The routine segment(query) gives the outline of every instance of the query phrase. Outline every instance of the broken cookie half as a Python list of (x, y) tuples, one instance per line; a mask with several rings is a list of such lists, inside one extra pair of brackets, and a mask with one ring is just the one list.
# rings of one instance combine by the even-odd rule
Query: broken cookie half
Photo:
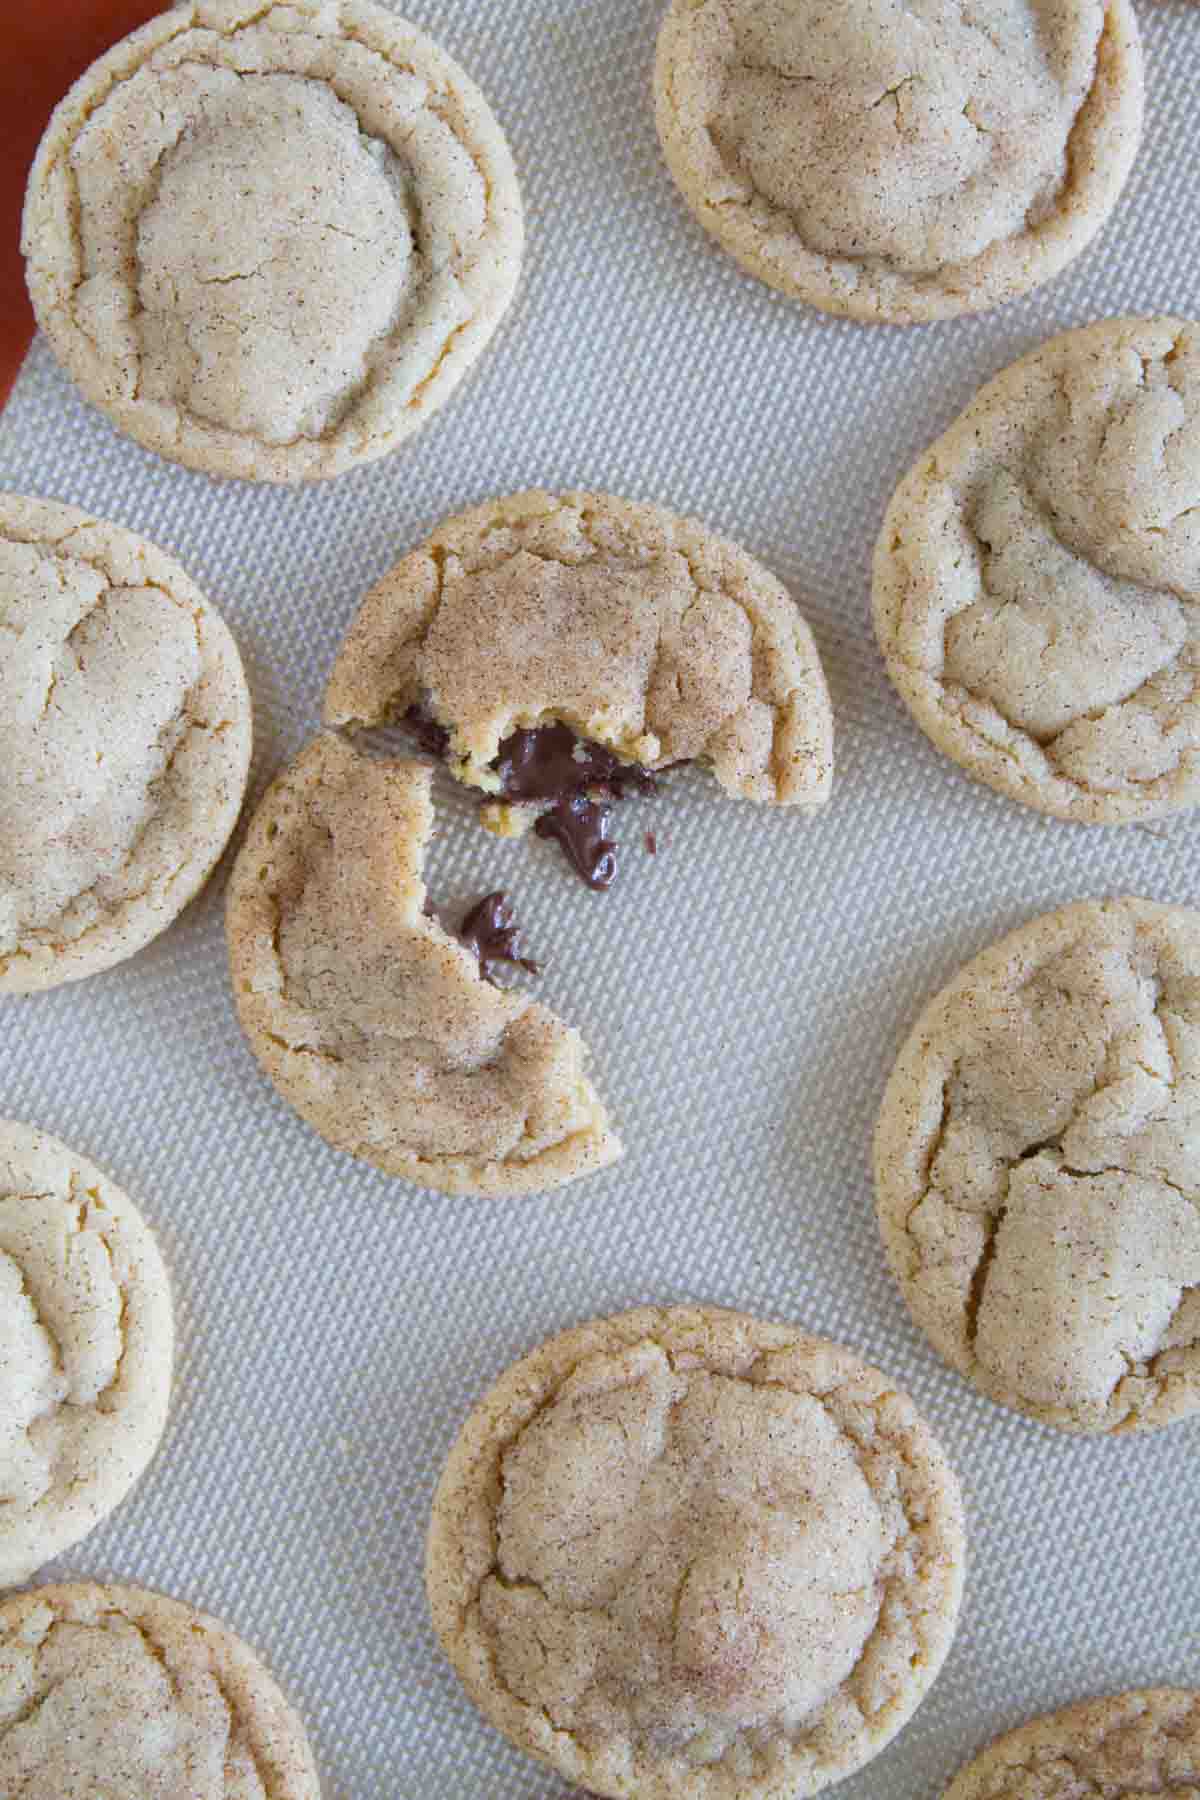
[(689, 761), (708, 767), (727, 792), (762, 803), (813, 808), (827, 801), (833, 776), (832, 713), (813, 636), (780, 582), (738, 546), (662, 508), (597, 494), (531, 491), (486, 502), (443, 523), (428, 541), (407, 555), (369, 592), (338, 656), (326, 694), (325, 724), (347, 730), (401, 724), (484, 797), (482, 823), (503, 836), (531, 830), (557, 838), (589, 886), (608, 886), (615, 871), (614, 846), (607, 838), (607, 804), (629, 786), (652, 787), (654, 772)]
[(449, 933), (425, 909), (424, 850), (433, 828), (430, 768), (415, 761), (370, 759), (332, 733), (311, 742), (271, 786), (256, 813), (231, 878), (226, 922), (238, 1015), (252, 1048), (281, 1094), (330, 1144), (395, 1175), (443, 1192), (496, 1196), (543, 1191), (604, 1167), (622, 1148), (584, 1071), (585, 1049), (578, 1034), (524, 993), (498, 988), (480, 977), (481, 956)]

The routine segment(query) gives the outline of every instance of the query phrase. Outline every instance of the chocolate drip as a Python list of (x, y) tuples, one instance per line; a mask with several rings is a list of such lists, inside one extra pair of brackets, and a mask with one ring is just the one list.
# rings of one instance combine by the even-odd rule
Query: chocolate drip
[[(643, 794), (655, 794), (658, 786), (655, 776), (641, 765), (621, 761), (609, 748), (578, 736), (564, 723), (515, 730), (502, 742), (492, 766), (498, 776), (501, 798), (516, 802), (549, 802), (534, 828), (538, 835), (555, 840), (585, 883), (597, 891), (609, 888), (617, 872), (617, 843), (608, 837), (612, 809), (604, 801), (623, 799), (628, 789)], [(451, 735), (418, 703), (405, 711), (400, 724), (428, 754), (445, 759)], [(499, 953), (493, 959), (522, 961)]]
[(417, 704), (409, 707), (400, 720), (400, 726), (429, 754), (439, 759), (444, 759), (449, 745), (450, 735), (448, 731), (429, 716), (422, 706)]
[(583, 794), (576, 794), (563, 799), (536, 820), (534, 830), (540, 836), (555, 840), (586, 884), (597, 891), (605, 890), (613, 883), (617, 870), (617, 843), (606, 836), (611, 822), (611, 807), (602, 801), (592, 801)]
[(520, 955), (521, 946), (519, 929), (515, 924), (512, 906), (502, 890), (487, 895), (472, 907), (459, 926), (457, 934), (467, 948), (474, 951), (478, 958), (481, 976), (486, 980), (492, 981), (492, 964), (503, 963), (519, 966), (535, 976), (540, 973), (539, 964)]
[(603, 799), (622, 799), (628, 787), (646, 795), (658, 791), (654, 776), (638, 764), (624, 763), (604, 746), (578, 737), (568, 726), (561, 724), (517, 730), (502, 742), (495, 764), (504, 797), (516, 801), (551, 801), (551, 805), (534, 824), (537, 835), (555, 840), (588, 887), (602, 891), (612, 884), (617, 871), (617, 843), (608, 837), (612, 811)]

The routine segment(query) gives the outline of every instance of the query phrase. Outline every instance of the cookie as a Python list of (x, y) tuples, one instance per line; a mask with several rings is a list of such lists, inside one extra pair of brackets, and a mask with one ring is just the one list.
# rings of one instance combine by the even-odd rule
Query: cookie
[(880, 1225), (889, 1260), (914, 1318), (943, 1357), (993, 1399), (1067, 1431), (1105, 1433), (1151, 1429), (1196, 1411), (1200, 1395), (1200, 914), (1135, 898), (1082, 902), (1033, 920), (972, 960), (921, 1013), (890, 1076), (875, 1136), (875, 1171)]
[(571, 780), (576, 793), (693, 760), (710, 768), (726, 792), (763, 803), (813, 808), (827, 800), (833, 775), (832, 718), (825, 678), (811, 633), (782, 585), (746, 552), (697, 523), (660, 508), (599, 494), (530, 492), (489, 501), (445, 522), (427, 542), (403, 558), (368, 594), (335, 662), (324, 703), (326, 724), (353, 729), (417, 717), (458, 778), (485, 794), (484, 822), (505, 835), (527, 830), (553, 806), (567, 830)]
[(1001, 1737), (957, 1774), (943, 1800), (1041, 1800), (1087, 1794), (1103, 1795), (1105, 1800), (1148, 1800), (1149, 1795), (1171, 1793), (1185, 1800), (1200, 1790), (1200, 1694), (1183, 1690), (1158, 1687), (1082, 1702), (1033, 1720)]
[(131, 532), (56, 503), (4, 495), (0, 497), (0, 619), (7, 645), (0, 667), (0, 708), (7, 723), (0, 744), (0, 992), (32, 992), (92, 974), (130, 956), (167, 927), (206, 881), (237, 821), (247, 778), (251, 738), (250, 698), (236, 647), (220, 617), (176, 562)]
[(184, 1604), (132, 1586), (81, 1583), (39, 1588), (0, 1600), (0, 1792), (27, 1800), (65, 1800), (102, 1795), (112, 1800), (244, 1800), (269, 1795), (272, 1800), (319, 1800), (318, 1778), (304, 1728), (257, 1655), (224, 1625)]
[(637, 1795), (640, 1800), (776, 1800), (813, 1794), (868, 1762), (909, 1719), (937, 1675), (953, 1635), (963, 1582), (963, 1520), (957, 1479), (908, 1398), (849, 1351), (788, 1327), (709, 1307), (643, 1308), (561, 1333), (508, 1370), (478, 1404), (458, 1436), (436, 1491), (427, 1551), (427, 1592), (437, 1635), (473, 1701), (513, 1743), (599, 1795)]
[(420, 1185), (451, 1193), (499, 1195), (539, 1192), (603, 1167), (621, 1152), (603, 1107), (583, 1073), (584, 1049), (579, 1036), (526, 994), (481, 980), (481, 958), (427, 914), (422, 865), (433, 822), (430, 768), (407, 760), (384, 762), (361, 755), (334, 734), (326, 734), (308, 745), (268, 791), (253, 820), (229, 884), (227, 926), (233, 986), (241, 1024), (256, 1055), (283, 1097), (333, 1146)]
[(888, 509), (874, 561), (874, 623), (889, 675), (923, 732), (972, 776), (1018, 801), (1064, 819), (1108, 825), (1144, 820), (1197, 804), (1200, 784), (1200, 326), (1177, 318), (1106, 320), (1053, 339), (992, 380), (903, 480)]
[(386, 453), (422, 426), (479, 356), (512, 299), (519, 271), (523, 230), (519, 190), (504, 136), (476, 84), (420, 31), (369, 0), (185, 0), (118, 44), (83, 76), (54, 112), (31, 173), (22, 228), (28, 283), (38, 320), (60, 361), (88, 399), (146, 448), (211, 475), (289, 482), (328, 477)]
[(166, 1424), (173, 1357), (173, 1317), (168, 1277), (153, 1235), (132, 1202), (95, 1167), (56, 1140), (27, 1125), (4, 1121), (0, 1131), (0, 1589), (26, 1581), (40, 1566), (76, 1544), (120, 1504), (152, 1458)]
[(968, 7), (959, 0), (839, 0), (671, 0), (659, 36), (654, 80), (657, 129), (671, 174), (699, 222), (751, 274), (793, 298), (860, 321), (911, 324), (983, 310), (1049, 280), (1084, 249), (1108, 219), (1129, 173), (1142, 131), (1142, 59), (1134, 11), (1124, 0), (992, 0)]

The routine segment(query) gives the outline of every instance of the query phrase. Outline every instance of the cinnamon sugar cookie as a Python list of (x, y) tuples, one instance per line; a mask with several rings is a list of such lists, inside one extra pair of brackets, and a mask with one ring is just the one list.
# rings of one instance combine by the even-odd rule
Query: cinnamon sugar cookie
[(1051, 340), (993, 379), (907, 475), (889, 505), (874, 560), (874, 623), (889, 675), (923, 731), (971, 775), (1015, 800), (1065, 819), (1110, 825), (1149, 819), (1195, 804), (1200, 797), (1200, 328), (1184, 319), (1108, 319)]
[(83, 1538), (124, 1499), (157, 1449), (167, 1418), (173, 1351), (172, 1304), (167, 1274), (153, 1235), (130, 1200), (85, 1159), (31, 1126), (0, 1121), (0, 1588), (15, 1585)]
[(867, 322), (914, 323), (988, 308), (1050, 279), (1088, 245), (1115, 206), (1139, 145), (1142, 111), (1142, 61), (1135, 16), (1127, 0), (954, 0), (838, 0), (671, 0), (660, 31), (655, 78), (657, 128), (671, 172), (698, 221), (752, 274), (796, 299)]
[(370, 0), (185, 0), (118, 44), (84, 75), (55, 111), (31, 173), (22, 232), (30, 293), (51, 347), (87, 397), (142, 445), (209, 474), (286, 482), (331, 476), (389, 451), (423, 424), (479, 356), (513, 296), (522, 253), (522, 214), (515, 172), (499, 126), (474, 82), (423, 33)]
[(283, 1097), (331, 1144), (400, 1177), (447, 1192), (498, 1195), (538, 1192), (600, 1168), (621, 1153), (603, 1106), (583, 1072), (585, 1049), (577, 1034), (526, 994), (481, 980), (480, 958), (426, 913), (422, 865), (433, 821), (429, 767), (410, 761), (373, 761), (330, 733), (311, 743), (270, 787), (253, 820), (230, 881), (226, 922), (238, 1015), (252, 1048)]
[(27, 1800), (150, 1800), (320, 1800), (317, 1775), (303, 1725), (256, 1654), (223, 1624), (176, 1601), (133, 1587), (84, 1583), (40, 1588), (0, 1600), (0, 1792)]
[(730, 794), (773, 805), (816, 808), (830, 795), (833, 760), (832, 716), (824, 676), (811, 632), (781, 584), (741, 547), (666, 509), (594, 493), (534, 491), (492, 500), (444, 522), (427, 542), (403, 558), (367, 595), (335, 664), (326, 695), (325, 723), (348, 728), (402, 721), (415, 711), (433, 728), (454, 775), (487, 795), (483, 822), (505, 835), (527, 831), (571, 781), (586, 792), (589, 774), (610, 787), (689, 760), (709, 768)]
[(1156, 1688), (1085, 1701), (1031, 1721), (999, 1738), (960, 1772), (947, 1791), (943, 1800), (1050, 1800), (1050, 1796), (1103, 1795), (1104, 1800), (1148, 1800), (1151, 1795), (1173, 1794), (1187, 1800), (1200, 1791), (1200, 1695), (1186, 1690)]
[(484, 1396), (459, 1433), (435, 1496), (426, 1563), (433, 1624), (470, 1697), (515, 1744), (597, 1794), (653, 1800), (776, 1800), (813, 1794), (868, 1762), (907, 1721), (935, 1679), (952, 1639), (962, 1588), (964, 1542), (958, 1482), (909, 1399), (849, 1351), (791, 1328), (708, 1307), (644, 1308), (565, 1331), (510, 1368)]
[(207, 879), (237, 821), (247, 778), (251, 740), (251, 703), (237, 648), (218, 614), (176, 562), (131, 532), (57, 503), (0, 495), (0, 623), (6, 644), (0, 670), (0, 960), (0, 992), (27, 993), (90, 975), (132, 955), (169, 925)]
[(915, 1319), (941, 1354), (991, 1398), (1069, 1431), (1143, 1431), (1189, 1415), (1200, 1401), (1200, 913), (1127, 898), (1080, 903), (1033, 920), (972, 960), (920, 1015), (891, 1074), (876, 1130), (875, 1169), (880, 1224), (890, 1263)]

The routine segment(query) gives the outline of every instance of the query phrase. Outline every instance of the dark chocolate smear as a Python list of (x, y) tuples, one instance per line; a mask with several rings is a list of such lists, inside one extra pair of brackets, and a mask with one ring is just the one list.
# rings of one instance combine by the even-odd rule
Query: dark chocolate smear
[(457, 934), (467, 948), (474, 951), (478, 958), (481, 976), (486, 980), (493, 980), (492, 965), (502, 963), (518, 966), (535, 976), (540, 974), (539, 964), (521, 955), (522, 946), (512, 907), (503, 891), (496, 891), (485, 896), (470, 909), (460, 925)]
[(449, 745), (450, 735), (448, 731), (429, 716), (422, 706), (417, 704), (409, 707), (400, 720), (400, 726), (429, 754), (439, 759), (444, 759)]
[(560, 724), (518, 729), (502, 741), (495, 764), (504, 797), (515, 800), (562, 800), (577, 794), (598, 792), (619, 800), (629, 786), (643, 795), (657, 792), (655, 777), (641, 765), (623, 762), (606, 747), (578, 737), (566, 724)]

